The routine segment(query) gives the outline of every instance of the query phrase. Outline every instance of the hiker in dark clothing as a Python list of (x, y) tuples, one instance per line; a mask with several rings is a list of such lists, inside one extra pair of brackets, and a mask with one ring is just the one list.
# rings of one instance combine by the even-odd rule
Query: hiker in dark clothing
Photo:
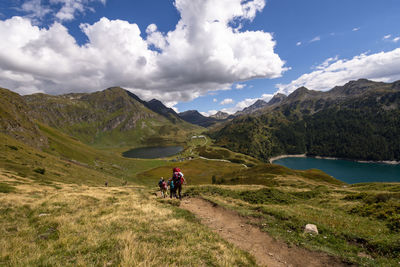
[(183, 197), (181, 196), (182, 184), (186, 183), (185, 182), (185, 179), (183, 174), (179, 168), (174, 168), (173, 170), (173, 174), (172, 179), (176, 188), (175, 190), (179, 191), (178, 192), (178, 196), (180, 200)]

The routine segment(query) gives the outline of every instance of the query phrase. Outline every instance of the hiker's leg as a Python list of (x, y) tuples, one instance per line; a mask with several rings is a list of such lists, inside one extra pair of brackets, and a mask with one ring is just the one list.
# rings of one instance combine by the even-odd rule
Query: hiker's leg
[(182, 186), (181, 183), (178, 187), (178, 194), (180, 200), (181, 198), (181, 194)]

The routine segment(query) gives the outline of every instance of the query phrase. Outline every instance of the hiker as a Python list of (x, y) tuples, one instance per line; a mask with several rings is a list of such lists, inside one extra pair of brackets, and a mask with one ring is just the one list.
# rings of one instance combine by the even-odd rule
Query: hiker
[(173, 168), (173, 174), (172, 179), (176, 188), (177, 189), (174, 189), (178, 191), (178, 195), (179, 199), (183, 198), (181, 196), (182, 184), (186, 184), (185, 179), (183, 174), (179, 168)]
[(167, 191), (167, 183), (165, 181), (163, 177), (161, 177), (158, 183), (161, 193), (161, 195), (164, 199), (166, 197)]
[(168, 185), (170, 190), (170, 198), (175, 197), (176, 197), (176, 188), (174, 184), (174, 182), (172, 178), (171, 177), (168, 181)]

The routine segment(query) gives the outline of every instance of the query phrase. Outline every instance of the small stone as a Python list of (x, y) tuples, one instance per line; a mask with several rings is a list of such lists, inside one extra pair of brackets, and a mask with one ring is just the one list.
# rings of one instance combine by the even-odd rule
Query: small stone
[(47, 216), (51, 215), (46, 213), (42, 213), (37, 216), (41, 217)]
[(220, 228), (219, 231), (222, 231), (224, 229)]
[(243, 223), (242, 225), (239, 226), (244, 227)]
[(371, 256), (363, 252), (360, 252), (356, 255), (359, 257), (371, 259), (373, 259)]
[(326, 239), (328, 237), (325, 236), (322, 238)]
[(316, 234), (318, 235), (318, 230), (316, 225), (312, 224), (307, 224), (305, 227), (304, 231), (305, 233)]

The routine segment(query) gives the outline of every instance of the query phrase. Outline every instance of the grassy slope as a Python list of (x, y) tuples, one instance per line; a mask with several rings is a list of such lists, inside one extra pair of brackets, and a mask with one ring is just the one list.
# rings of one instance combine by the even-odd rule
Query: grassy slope
[(36, 180), (27, 179), (10, 172), (0, 171), (0, 180), (13, 188), (13, 192), (0, 193), (0, 227), (2, 234), (0, 238), (0, 265), (5, 266), (174, 266), (214, 265), (223, 266), (255, 266), (254, 259), (223, 240), (197, 221), (191, 214), (168, 204), (157, 202), (146, 189), (138, 187), (92, 187), (54, 183), (54, 187), (38, 184)]
[(43, 123), (77, 138), (81, 141), (97, 148), (129, 148), (146, 145), (173, 144), (185, 141), (188, 133), (200, 129), (200, 127), (190, 124), (176, 118), (174, 122), (163, 116), (152, 111), (135, 99), (129, 96), (128, 92), (120, 88), (115, 88), (89, 94), (76, 94), (60, 96), (54, 96), (38, 94), (23, 97), (30, 107), (32, 116)]
[[(113, 265), (150, 265), (167, 264), (190, 265), (198, 262), (205, 265), (250, 265), (254, 263), (248, 255), (223, 242), (201, 226), (187, 213), (175, 207), (159, 203), (150, 194), (160, 176), (168, 177), (174, 165), (183, 169), (189, 185), (211, 184), (213, 175), (216, 182), (223, 185), (186, 187), (186, 195), (199, 195), (243, 214), (260, 218), (258, 224), (262, 229), (287, 242), (338, 255), (350, 261), (367, 265), (392, 265), (399, 261), (400, 246), (398, 230), (400, 223), (399, 184), (371, 184), (347, 186), (317, 170), (295, 171), (275, 165), (263, 164), (246, 169), (242, 164), (198, 159), (179, 163), (170, 163), (158, 160), (138, 160), (121, 158), (118, 150), (96, 150), (50, 127), (39, 124), (40, 133), (47, 138), (49, 146), (43, 152), (0, 133), (0, 167), (2, 174), (0, 184), (0, 200), (2, 204), (0, 220), (0, 227), (5, 235), (1, 237), (1, 265), (103, 265), (109, 263)], [(254, 162), (252, 158), (229, 152), (228, 158), (225, 150), (205, 144), (207, 148), (203, 151), (210, 156), (232, 159), (241, 158), (248, 163)], [(303, 235), (303, 228), (306, 223), (315, 223), (321, 232), (319, 236)], [(141, 184), (145, 187), (129, 187), (99, 188), (107, 180), (112, 185), (121, 185), (125, 180)], [(185, 152), (186, 156), (202, 152), (197, 145), (203, 145), (202, 141), (195, 139)], [(174, 243), (171, 233), (177, 236), (184, 254), (177, 253), (166, 244)], [(161, 247), (166, 247), (161, 252), (168, 255), (166, 260), (156, 252)], [(52, 215), (39, 217), (42, 212)], [(365, 255), (372, 256), (375, 260), (367, 259)]]
[[(275, 184), (269, 182), (269, 186), (227, 185), (191, 187), (187, 189), (186, 195), (200, 196), (225, 207), (236, 211), (245, 216), (250, 216), (258, 218), (255, 224), (268, 233), (291, 244), (303, 246), (313, 250), (320, 250), (341, 257), (345, 260), (367, 266), (395, 266), (400, 260), (400, 218), (398, 214), (400, 210), (400, 187), (399, 183), (389, 184), (371, 184), (348, 186), (340, 186), (326, 183), (322, 184), (314, 180), (304, 179), (294, 176), (288, 175)], [(304, 226), (309, 223), (317, 224), (319, 235), (315, 236), (303, 233)]]

